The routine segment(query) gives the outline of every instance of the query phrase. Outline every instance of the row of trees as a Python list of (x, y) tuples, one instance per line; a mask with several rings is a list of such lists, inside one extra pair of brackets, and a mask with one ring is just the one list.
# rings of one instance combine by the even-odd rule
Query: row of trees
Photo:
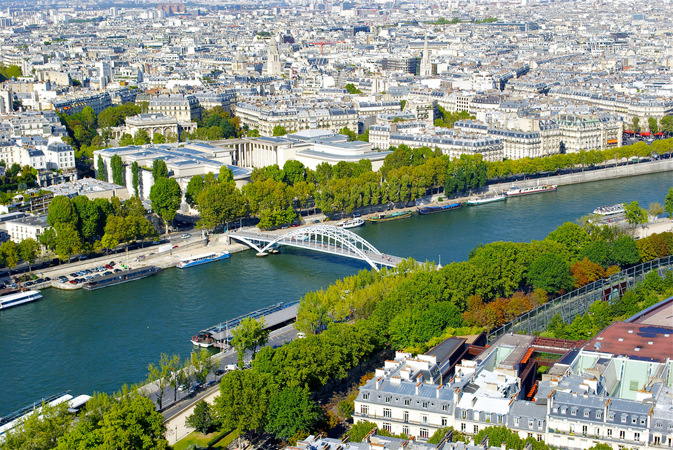
[(13, 191), (23, 191), (36, 185), (37, 174), (37, 170), (27, 165), (23, 166), (23, 167), (16, 163), (14, 163), (8, 168), (4, 160), (0, 160), (0, 167), (5, 169), (4, 173), (0, 176), (0, 203), (6, 204), (12, 201), (13, 197)]
[(73, 450), (104, 449), (166, 450), (170, 448), (165, 437), (164, 417), (157, 412), (152, 402), (136, 390), (124, 386), (121, 391), (113, 394), (96, 393), (89, 401), (80, 415), (76, 417), (68, 411), (68, 401), (54, 406), (43, 404), (41, 408), (30, 414), (16, 427), (3, 435), (2, 450), (23, 450), (27, 449), (40, 450)]

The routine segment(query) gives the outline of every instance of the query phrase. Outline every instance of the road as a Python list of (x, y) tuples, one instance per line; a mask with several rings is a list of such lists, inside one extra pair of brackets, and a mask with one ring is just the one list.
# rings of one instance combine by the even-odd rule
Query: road
[[(208, 375), (207, 382), (216, 381), (213, 385), (207, 388), (200, 389), (193, 393), (187, 391), (177, 392), (177, 400), (174, 405), (169, 407), (163, 411), (165, 420), (169, 420), (191, 406), (196, 402), (211, 394), (219, 388), (218, 382), (223, 377), (212, 374)], [(271, 332), (267, 346), (274, 348), (280, 347), (286, 343), (296, 339), (297, 335), (296, 331), (291, 324), (278, 330)], [(218, 369), (223, 369), (229, 364), (237, 364), (237, 355), (235, 351), (231, 350), (214, 356), (218, 361), (215, 365), (214, 371)], [(173, 403), (174, 390), (169, 388), (165, 391), (164, 398), (164, 408)], [(149, 397), (156, 402), (156, 394), (152, 393)], [(252, 355), (249, 351), (245, 361), (249, 361)]]

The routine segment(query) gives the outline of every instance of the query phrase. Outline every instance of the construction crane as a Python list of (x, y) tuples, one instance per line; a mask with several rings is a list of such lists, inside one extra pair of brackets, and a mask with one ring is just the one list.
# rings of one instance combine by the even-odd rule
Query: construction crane
[(343, 41), (320, 41), (318, 42), (311, 42), (308, 44), (313, 45), (317, 45), (321, 47), (321, 55), (324, 55), (324, 45), (334, 45), (339, 43), (343, 43)]

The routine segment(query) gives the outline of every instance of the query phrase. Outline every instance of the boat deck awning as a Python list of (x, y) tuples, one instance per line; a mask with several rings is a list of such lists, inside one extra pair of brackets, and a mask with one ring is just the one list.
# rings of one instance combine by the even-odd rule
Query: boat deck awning
[[(265, 323), (265, 329), (271, 328), (275, 326), (291, 320), (297, 317), (299, 303), (298, 302), (287, 307), (271, 313), (262, 317)], [(207, 331), (217, 341), (224, 341), (227, 337), (228, 333), (231, 339), (231, 329), (228, 331), (223, 327), (220, 332), (219, 326), (217, 330)]]

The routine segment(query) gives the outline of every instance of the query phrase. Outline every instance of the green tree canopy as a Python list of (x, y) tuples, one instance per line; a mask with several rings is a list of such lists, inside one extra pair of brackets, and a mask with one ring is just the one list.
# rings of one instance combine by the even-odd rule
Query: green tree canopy
[(245, 199), (241, 193), (233, 184), (225, 183), (223, 184), (216, 184), (206, 187), (198, 194), (197, 201), (199, 211), (201, 218), (198, 225), (203, 228), (208, 229), (214, 229), (218, 226), (245, 216), (247, 208)]
[(212, 413), (210, 405), (203, 400), (199, 400), (194, 407), (193, 413), (185, 419), (187, 425), (204, 434), (207, 434), (211, 428), (216, 424), (216, 420)]
[(114, 154), (110, 161), (112, 172), (112, 180), (114, 184), (121, 186), (125, 186), (125, 182), (124, 177), (125, 171), (123, 162), (121, 158), (118, 154)]
[(238, 370), (227, 373), (220, 382), (220, 395), (214, 399), (214, 408), (222, 422), (222, 427), (230, 429), (238, 429), (240, 433), (246, 433), (252, 431), (262, 431), (267, 425), (267, 411), (271, 395), (276, 390), (272, 375), (249, 370)]
[(49, 206), (48, 212), (47, 221), (51, 226), (55, 227), (60, 224), (66, 223), (69, 224), (76, 225), (79, 219), (74, 206), (72, 200), (66, 196), (58, 195), (53, 198)]
[(123, 133), (118, 142), (119, 146), (129, 146), (134, 145), (134, 141), (133, 136), (127, 133)]
[(242, 365), (246, 351), (249, 350), (253, 352), (253, 358), (258, 348), (265, 345), (268, 341), (269, 331), (265, 326), (264, 318), (258, 320), (254, 318), (245, 318), (240, 323), (232, 332), (232, 345), (238, 353), (239, 365)]
[(285, 127), (280, 125), (275, 125), (272, 131), (274, 137), (275, 136), (283, 136), (287, 134), (287, 131)]
[(320, 408), (311, 398), (310, 393), (305, 390), (298, 387), (288, 387), (279, 391), (275, 391), (271, 396), (268, 409), (268, 422), (266, 426), (266, 431), (273, 433), (277, 436), (287, 440), (298, 433), (303, 433), (307, 434), (316, 429), (322, 417), (322, 412)]
[(566, 291), (571, 289), (573, 285), (569, 264), (561, 257), (553, 253), (543, 253), (535, 258), (530, 266), (527, 277), (529, 283), (536, 289), (543, 289), (549, 293), (557, 293), (563, 290)]
[(179, 185), (176, 180), (167, 178), (158, 178), (155, 182), (150, 191), (150, 197), (153, 211), (163, 218), (166, 224), (166, 232), (168, 232), (168, 224), (173, 221), (180, 206), (182, 197), (182, 193)]
[(647, 213), (645, 209), (641, 207), (637, 201), (634, 201), (625, 205), (625, 214), (626, 220), (633, 228), (641, 224), (647, 223)]
[(153, 179), (156, 181), (160, 178), (168, 178), (169, 171), (164, 160), (158, 158), (153, 161), (152, 170)]
[(133, 138), (133, 144), (136, 145), (142, 145), (149, 144), (151, 141), (149, 134), (143, 129), (138, 129), (134, 135)]

